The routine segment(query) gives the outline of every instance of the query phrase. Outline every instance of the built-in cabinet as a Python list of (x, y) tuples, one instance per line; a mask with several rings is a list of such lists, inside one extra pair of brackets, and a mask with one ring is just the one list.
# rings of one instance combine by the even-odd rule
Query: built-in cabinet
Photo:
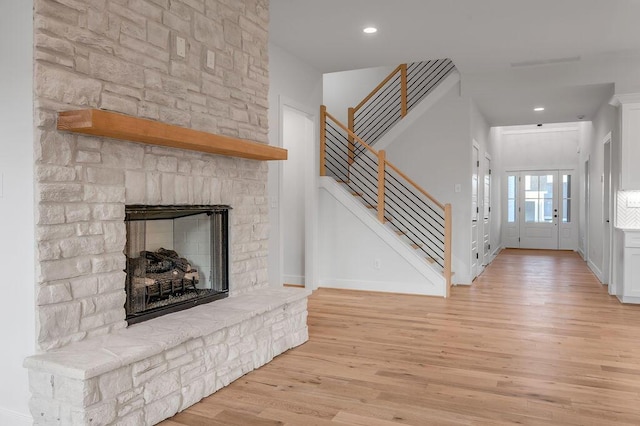
[(614, 258), (616, 262), (616, 272), (614, 277), (616, 289), (616, 296), (624, 303), (640, 303), (640, 229), (635, 229), (631, 230), (618, 228), (616, 231), (616, 244), (615, 251), (617, 252)]

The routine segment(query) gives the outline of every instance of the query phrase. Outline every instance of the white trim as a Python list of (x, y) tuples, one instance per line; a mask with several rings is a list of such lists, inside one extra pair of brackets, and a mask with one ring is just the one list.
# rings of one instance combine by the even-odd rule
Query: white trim
[[(613, 147), (611, 130), (604, 138), (602, 143), (603, 155), (603, 169), (602, 192), (602, 209), (603, 231), (608, 227), (608, 241), (603, 237), (603, 256), (602, 265), (603, 272), (601, 281), (609, 286), (612, 282), (613, 252), (613, 217), (615, 216), (613, 208), (613, 202), (614, 194), (612, 182), (613, 175), (612, 168), (613, 164), (612, 159)], [(604, 164), (605, 157), (604, 154), (607, 147), (609, 151), (609, 164)], [(609, 173), (608, 178), (608, 189), (605, 185), (604, 172), (608, 169)], [(605, 193), (608, 193), (608, 204), (604, 201)], [(605, 246), (608, 246), (608, 252), (604, 251)], [(609, 222), (606, 221), (608, 217)]]
[[(331, 177), (320, 177), (320, 187), (324, 189), (333, 197), (345, 207), (366, 226), (374, 232), (392, 249), (400, 255), (426, 279), (427, 283), (420, 283), (421, 289), (417, 290), (415, 294), (421, 294), (439, 296), (445, 296), (446, 292), (446, 282), (442, 274), (430, 265), (412, 249), (398, 238), (396, 234), (389, 228), (381, 224), (368, 210), (363, 204), (359, 202), (345, 190)], [(392, 288), (388, 283), (387, 291)]]
[(627, 304), (640, 304), (640, 297), (628, 296), (617, 296), (616, 294), (616, 296), (620, 302)]
[(532, 129), (512, 130), (508, 130), (502, 131), (502, 135), (509, 135), (526, 134), (537, 133), (560, 132), (566, 132), (577, 131), (580, 129), (577, 127), (550, 127), (546, 128), (542, 127), (540, 128)]
[(586, 261), (588, 266), (601, 283), (603, 283), (602, 274), (602, 272), (590, 259)]
[(505, 173), (509, 174), (509, 173), (513, 174), (514, 173), (534, 171), (537, 172), (550, 172), (567, 171), (571, 171), (576, 172), (576, 166), (574, 165), (567, 165), (569, 166), (551, 169), (545, 168), (526, 168), (514, 170), (513, 169), (505, 170)]
[(305, 277), (301, 275), (289, 275), (283, 274), (283, 282), (286, 284), (301, 285), (305, 286)]
[(448, 93), (450, 89), (460, 82), (460, 72), (454, 71), (441, 82), (406, 115), (403, 119), (398, 122), (389, 130), (376, 142), (375, 147), (378, 150), (386, 149), (392, 143), (399, 138), (402, 133), (421, 117), (442, 98)]
[[(292, 99), (280, 94), (278, 98), (279, 128), (278, 142), (280, 147), (283, 147), (283, 135), (284, 111), (285, 107), (296, 110), (307, 116), (313, 123), (313, 146), (305, 147), (304, 158), (306, 159), (305, 194), (305, 276), (302, 281), (306, 287), (312, 290), (317, 288), (318, 253), (317, 220), (318, 192), (317, 194), (319, 170), (317, 154), (319, 143), (319, 112)], [(278, 161), (278, 194), (279, 264), (280, 283), (285, 282), (284, 267), (284, 251), (283, 216), (284, 212), (283, 201), (283, 163)]]
[(0, 425), (23, 426), (29, 426), (33, 425), (33, 420), (31, 416), (27, 415), (4, 408), (0, 407)]
[(614, 107), (618, 107), (624, 104), (633, 103), (640, 103), (640, 93), (631, 93), (627, 94), (615, 94), (608, 103)]
[[(398, 282), (376, 281), (367, 280), (366, 282), (356, 280), (342, 279), (320, 279), (319, 283), (321, 287), (338, 289), (355, 290), (378, 292), (407, 294), (431, 296), (438, 296), (424, 291), (424, 282), (414, 283)], [(394, 289), (391, 291), (388, 289)]]

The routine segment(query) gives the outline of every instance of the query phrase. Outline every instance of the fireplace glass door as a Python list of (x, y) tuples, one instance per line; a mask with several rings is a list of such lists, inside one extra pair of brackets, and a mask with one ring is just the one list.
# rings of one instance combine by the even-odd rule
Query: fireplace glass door
[(126, 271), (126, 304), (127, 322), (131, 324), (225, 297), (228, 293), (228, 206), (150, 206), (132, 205), (127, 207), (125, 220), (127, 235), (125, 253), (127, 262)]

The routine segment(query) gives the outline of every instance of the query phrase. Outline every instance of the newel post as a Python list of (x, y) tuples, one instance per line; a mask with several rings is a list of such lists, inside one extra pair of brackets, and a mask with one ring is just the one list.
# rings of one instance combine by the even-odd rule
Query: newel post
[(355, 108), (349, 106), (348, 111), (348, 128), (350, 132), (348, 135), (348, 164), (351, 165), (355, 160), (355, 145), (353, 135), (351, 134), (355, 134), (354, 127)]
[(407, 64), (402, 64), (400, 69), (401, 73), (401, 117), (404, 118), (407, 114), (407, 91), (408, 91), (407, 87), (408, 83), (407, 70)]
[(452, 284), (452, 266), (451, 262), (452, 254), (452, 209), (451, 204), (445, 204), (445, 219), (444, 252), (444, 275), (446, 282), (446, 292), (445, 297), (450, 297), (450, 288)]
[(320, 176), (326, 176), (326, 106), (321, 104), (320, 109)]
[(379, 221), (384, 224), (385, 202), (385, 177), (386, 157), (386, 153), (383, 149), (378, 152), (378, 192), (377, 215)]

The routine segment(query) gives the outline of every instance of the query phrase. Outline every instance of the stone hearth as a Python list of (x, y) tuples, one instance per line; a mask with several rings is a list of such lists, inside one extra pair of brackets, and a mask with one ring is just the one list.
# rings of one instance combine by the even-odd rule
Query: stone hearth
[(35, 424), (107, 425), (112, 424), (137, 426), (154, 424), (188, 407), (254, 369), (265, 364), (286, 350), (301, 344), (308, 339), (306, 320), (307, 312), (306, 301), (309, 291), (297, 289), (267, 289), (214, 302), (131, 326), (113, 333), (69, 345), (63, 348), (28, 358), (24, 364), (29, 369), (30, 385), (33, 396), (31, 403)]

